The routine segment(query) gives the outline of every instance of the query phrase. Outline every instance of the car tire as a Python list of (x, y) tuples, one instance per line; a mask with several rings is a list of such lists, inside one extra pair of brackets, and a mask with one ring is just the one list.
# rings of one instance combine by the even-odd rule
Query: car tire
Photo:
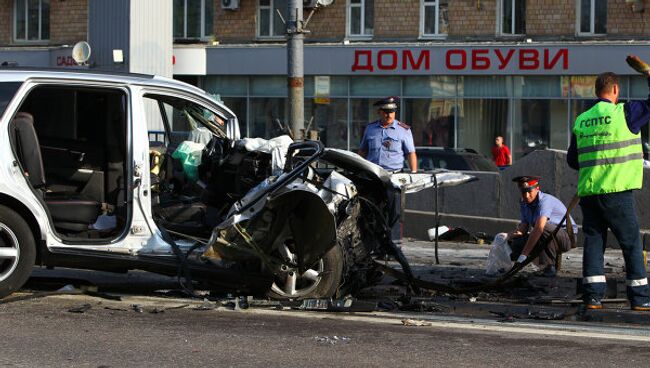
[[(363, 244), (358, 223), (359, 204), (357, 203), (349, 216), (337, 228), (337, 244), (333, 247), (310, 269), (318, 271), (318, 279), (315, 284), (298, 292), (286, 292), (278, 280), (273, 284), (268, 296), (274, 299), (304, 299), (339, 298), (354, 293), (366, 285), (371, 275), (375, 274), (373, 263), (370, 252)], [(283, 275), (279, 280), (285, 280)]]
[(30, 228), (26, 221), (17, 213), (8, 207), (0, 205), (0, 299), (9, 295), (23, 286), (29, 277), (35, 262), (36, 250), (34, 237)]

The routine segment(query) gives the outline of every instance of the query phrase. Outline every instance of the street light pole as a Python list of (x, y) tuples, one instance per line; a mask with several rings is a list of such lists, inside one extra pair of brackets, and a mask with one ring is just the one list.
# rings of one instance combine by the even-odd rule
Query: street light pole
[(303, 15), (303, 0), (288, 0), (288, 21), (286, 22), (287, 44), (288, 68), (289, 108), (289, 115), (290, 119), (289, 124), (294, 140), (304, 139), (304, 56), (303, 52), (304, 42)]

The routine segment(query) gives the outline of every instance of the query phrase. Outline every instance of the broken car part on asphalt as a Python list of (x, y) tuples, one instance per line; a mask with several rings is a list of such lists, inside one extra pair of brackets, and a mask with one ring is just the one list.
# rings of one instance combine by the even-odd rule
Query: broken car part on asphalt
[(376, 262), (376, 267), (381, 270), (394, 277), (408, 282), (414, 288), (419, 288), (444, 292), (453, 294), (457, 294), (497, 289), (507, 284), (509, 280), (526, 266), (532, 262), (548, 245), (562, 227), (572, 210), (578, 204), (579, 198), (576, 194), (570, 203), (564, 216), (551, 234), (551, 235), (539, 241), (535, 246), (525, 261), (521, 263), (517, 262), (513, 265), (511, 269), (493, 281), (478, 285), (463, 287), (455, 287), (449, 284), (444, 284), (427, 281), (414, 278), (406, 272), (402, 273), (392, 268)]

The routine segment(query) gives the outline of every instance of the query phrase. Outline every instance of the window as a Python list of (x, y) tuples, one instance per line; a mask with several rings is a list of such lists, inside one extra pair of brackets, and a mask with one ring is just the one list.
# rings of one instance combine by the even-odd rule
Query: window
[(420, 12), (421, 16), (420, 27), (422, 36), (431, 36), (446, 35), (448, 31), (448, 0), (421, 0), (421, 7)]
[(508, 143), (508, 126), (511, 100), (485, 97), (476, 99), (464, 99), (460, 101), (457, 110), (453, 112), (458, 115), (458, 120), (457, 143), (456, 147), (471, 148), (488, 157), (491, 157), (491, 148), (495, 138), (498, 134), (505, 137)]
[(607, 34), (607, 0), (580, 0), (578, 9), (579, 23), (579, 34), (584, 35), (603, 34)]
[(15, 0), (15, 41), (40, 41), (49, 40), (50, 36), (50, 0)]
[[(258, 19), (258, 37), (273, 37), (277, 38), (285, 36), (286, 28), (283, 18), (287, 22), (288, 0), (259, 0)], [(277, 13), (280, 12), (281, 16)]]
[(21, 83), (17, 82), (2, 82), (0, 85), (0, 115), (1, 117), (9, 103), (13, 98)]
[(211, 140), (213, 135), (223, 136), (225, 129), (225, 118), (222, 117), (204, 107), (194, 103), (177, 97), (158, 95), (151, 95), (147, 94), (145, 97), (145, 104), (149, 107), (158, 106), (158, 108), (148, 109), (146, 113), (147, 115), (148, 126), (167, 126), (166, 130), (167, 140), (172, 147), (176, 147), (182, 142), (187, 140), (205, 145)]
[(406, 98), (402, 100), (402, 106), (404, 110), (404, 122), (411, 126), (414, 142), (416, 146), (430, 146), (455, 147), (455, 117), (457, 109), (457, 104), (454, 98), (445, 99), (443, 98)]
[(214, 13), (213, 6), (214, 2), (211, 0), (174, 0), (173, 17), (174, 39), (205, 39), (213, 34), (213, 19)]
[(503, 35), (522, 35), (526, 33), (525, 19), (526, 11), (526, 0), (502, 0), (500, 4), (500, 28), (501, 26), (500, 33)]
[(367, 37), (372, 36), (374, 24), (374, 0), (349, 0), (348, 12), (347, 16), (348, 20), (347, 29), (348, 27), (348, 35), (352, 37)]

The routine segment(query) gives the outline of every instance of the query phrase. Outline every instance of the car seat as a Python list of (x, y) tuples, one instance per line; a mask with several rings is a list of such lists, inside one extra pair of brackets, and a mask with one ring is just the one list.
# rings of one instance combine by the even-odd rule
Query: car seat
[(34, 126), (34, 119), (31, 114), (24, 112), (18, 112), (10, 124), (10, 138), (18, 159), (30, 184), (41, 193), (56, 229), (77, 232), (88, 230), (90, 225), (95, 223), (102, 210), (102, 203), (76, 192), (49, 192), (46, 185), (46, 181), (39, 141)]

